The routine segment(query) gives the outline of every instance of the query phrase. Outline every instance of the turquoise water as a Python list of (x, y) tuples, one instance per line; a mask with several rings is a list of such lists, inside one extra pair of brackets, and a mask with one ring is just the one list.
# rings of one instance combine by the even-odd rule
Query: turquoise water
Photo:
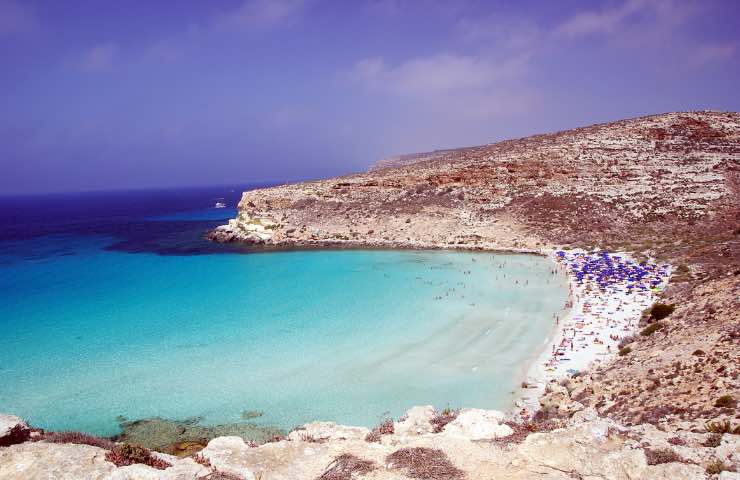
[[(44, 235), (22, 240), (0, 239), (0, 411), (24, 416), (34, 425), (53, 430), (74, 429), (107, 436), (118, 432), (117, 416), (135, 419), (157, 416), (174, 419), (201, 417), (204, 424), (239, 422), (244, 410), (264, 411), (258, 423), (286, 428), (318, 419), (371, 426), (386, 414), (397, 418), (411, 405), (459, 406), (507, 409), (529, 359), (539, 350), (552, 327), (552, 315), (562, 307), (567, 291), (547, 259), (533, 256), (435, 251), (320, 251), (257, 253), (220, 252), (199, 237), (204, 228), (196, 219), (215, 220), (229, 213), (203, 209), (186, 214), (174, 212), (111, 220), (83, 224), (76, 220), (70, 234)], [(180, 254), (204, 251), (210, 254)]]
[(386, 412), (395, 417), (414, 404), (424, 404), (505, 408), (521, 377), (523, 365), (551, 329), (551, 316), (563, 303), (566, 291), (556, 286), (545, 258), (464, 253), (393, 251), (327, 251), (189, 256), (163, 256), (103, 251), (94, 243), (65, 245), (63, 238), (41, 240), (76, 253), (46, 261), (18, 263), (0, 269), (1, 310), (5, 325), (0, 344), (2, 355), (0, 410), (14, 412), (47, 429), (77, 429), (100, 434), (115, 434), (119, 414), (129, 418), (202, 416), (204, 424), (238, 421), (243, 410), (261, 410), (267, 413), (259, 421), (286, 427), (317, 419), (372, 426)]

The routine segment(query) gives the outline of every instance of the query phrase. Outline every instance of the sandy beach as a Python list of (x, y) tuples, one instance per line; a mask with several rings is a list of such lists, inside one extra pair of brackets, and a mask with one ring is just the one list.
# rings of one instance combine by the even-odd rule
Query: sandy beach
[[(670, 266), (645, 263), (644, 267), (655, 272), (639, 279), (611, 278), (605, 275), (598, 279), (592, 275), (578, 276), (572, 266), (574, 262), (598, 262), (604, 252), (593, 253), (575, 249), (567, 252), (555, 250), (546, 253), (559, 273), (566, 275), (569, 288), (569, 297), (560, 316), (553, 319), (555, 326), (553, 332), (545, 341), (545, 348), (528, 369), (525, 381), (529, 386), (515, 402), (516, 414), (531, 412), (539, 409), (539, 398), (544, 392), (547, 384), (587, 370), (607, 361), (619, 353), (619, 340), (638, 333), (638, 325), (643, 311), (652, 305), (658, 292), (664, 290), (670, 277)], [(624, 253), (607, 254), (625, 265), (642, 265)]]

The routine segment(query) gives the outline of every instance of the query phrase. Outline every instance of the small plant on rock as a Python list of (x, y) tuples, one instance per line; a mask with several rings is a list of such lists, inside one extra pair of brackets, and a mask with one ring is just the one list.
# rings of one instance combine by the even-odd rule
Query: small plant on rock
[(707, 474), (712, 475), (718, 475), (724, 471), (730, 471), (730, 467), (725, 464), (719, 460), (715, 460), (708, 464), (705, 470)]
[(448, 407), (441, 412), (434, 416), (430, 421), (433, 427), (433, 433), (440, 433), (444, 428), (448, 424), (455, 420), (459, 414), (459, 410), (454, 410)]
[(192, 459), (197, 463), (205, 467), (210, 468), (211, 464), (210, 460), (199, 453), (195, 453), (197, 454), (192, 455)]
[(720, 433), (711, 433), (708, 438), (704, 441), (702, 445), (709, 448), (715, 448), (721, 445), (722, 437), (723, 435)]
[(118, 466), (125, 466), (139, 463), (147, 465), (157, 469), (163, 470), (171, 466), (171, 464), (159, 458), (155, 457), (149, 449), (141, 446), (127, 443), (117, 445), (105, 455), (106, 460)]
[(723, 421), (717, 421), (707, 422), (705, 425), (706, 430), (711, 433), (718, 433), (722, 434), (725, 433), (740, 434), (740, 424), (734, 428), (729, 420), (725, 420)]
[(367, 435), (366, 434), (365, 440), (369, 442), (379, 442), (382, 435), (393, 434), (394, 432), (394, 424), (392, 419), (386, 418), (378, 425)]
[(375, 462), (361, 459), (349, 453), (344, 453), (335, 458), (329, 465), (322, 475), (317, 478), (317, 480), (350, 480), (369, 473), (376, 468)]
[(632, 352), (632, 348), (628, 346), (626, 347), (620, 348), (618, 353), (620, 357), (621, 356), (624, 356)]
[(669, 304), (659, 303), (655, 303), (650, 310), (650, 315), (654, 320), (658, 321), (663, 319), (667, 317), (673, 313), (675, 309), (675, 305)]
[(417, 447), (415, 448), (407, 448), (401, 449), (387, 456), (385, 461), (394, 469), (405, 469), (405, 476), (415, 479), (454, 480), (462, 480), (465, 476), (464, 472), (451, 463), (445, 453), (441, 450), (423, 447)]
[(645, 454), (647, 461), (647, 465), (656, 465), (675, 462), (684, 462), (685, 460), (673, 450), (668, 448), (663, 449), (645, 449)]
[(657, 322), (650, 324), (644, 329), (639, 333), (643, 336), (649, 336), (656, 332), (657, 331), (663, 329), (665, 326), (665, 324), (661, 322)]
[(720, 397), (715, 401), (715, 407), (722, 408), (731, 408), (735, 407), (737, 403), (735, 399), (730, 395), (724, 395)]
[(68, 431), (64, 432), (49, 432), (40, 439), (48, 443), (81, 444), (93, 446), (108, 450), (111, 450), (115, 448), (116, 444), (110, 440), (97, 437), (80, 432), (72, 431)]

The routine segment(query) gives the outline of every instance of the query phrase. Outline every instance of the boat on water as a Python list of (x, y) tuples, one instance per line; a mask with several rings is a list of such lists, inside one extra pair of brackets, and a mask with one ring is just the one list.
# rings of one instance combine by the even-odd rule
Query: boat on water
[(226, 206), (226, 204), (222, 202), (216, 202), (214, 208), (225, 208)]

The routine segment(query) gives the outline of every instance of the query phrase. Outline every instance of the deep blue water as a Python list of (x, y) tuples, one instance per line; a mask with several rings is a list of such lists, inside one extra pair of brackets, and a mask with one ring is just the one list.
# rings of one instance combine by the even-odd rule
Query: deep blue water
[[(412, 251), (329, 251), (250, 253), (235, 246), (212, 244), (202, 234), (235, 215), (235, 206), (245, 186), (71, 195), (0, 199), (0, 410), (27, 417), (33, 424), (50, 429), (74, 429), (109, 435), (116, 433), (118, 415), (132, 419), (159, 416), (176, 419), (198, 416), (206, 423), (238, 422), (244, 409), (265, 411), (259, 422), (286, 427), (318, 419), (372, 426), (384, 413), (397, 417), (408, 407), (420, 404), (506, 408), (529, 360), (541, 348), (552, 326), (552, 316), (563, 304), (566, 290), (546, 259), (522, 255)], [(230, 208), (212, 209), (216, 201), (223, 201)]]

